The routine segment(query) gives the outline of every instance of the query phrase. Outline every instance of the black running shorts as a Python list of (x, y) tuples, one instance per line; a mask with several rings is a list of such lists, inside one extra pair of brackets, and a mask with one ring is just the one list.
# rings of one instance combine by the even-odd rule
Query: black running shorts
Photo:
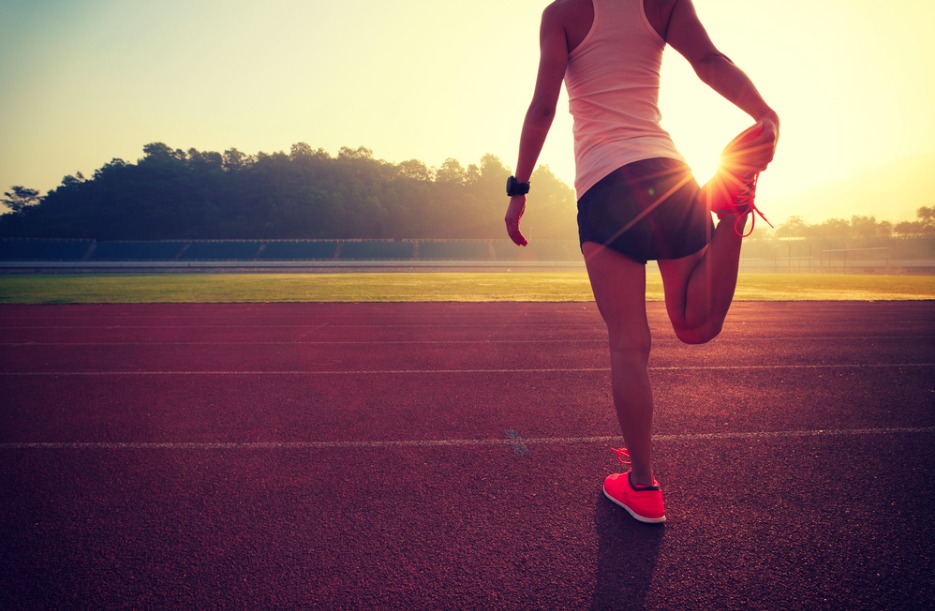
[(691, 173), (690, 168), (680, 161), (668, 158), (654, 158), (631, 163), (614, 171), (589, 189), (578, 202), (578, 222), (580, 242), (591, 241), (610, 248), (644, 264), (649, 260), (681, 258), (693, 254), (707, 245), (715, 228), (710, 213), (699, 196), (701, 189)]

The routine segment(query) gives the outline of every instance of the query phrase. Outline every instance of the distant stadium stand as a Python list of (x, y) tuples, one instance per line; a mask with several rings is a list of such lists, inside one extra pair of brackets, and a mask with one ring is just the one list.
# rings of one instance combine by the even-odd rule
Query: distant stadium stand
[(11, 239), (0, 239), (0, 261), (49, 261), (80, 261), (95, 241), (92, 240), (66, 240), (44, 239)]
[(309, 241), (311, 240), (297, 240), (293, 241), (269, 241), (257, 258), (258, 260), (277, 261), (328, 260), (333, 258), (338, 244), (338, 240)]
[(488, 241), (484, 240), (431, 241), (425, 240), (418, 241), (419, 260), (441, 260), (484, 261), (492, 259)]
[(151, 242), (117, 241), (99, 242), (90, 257), (88, 261), (170, 261), (177, 255), (188, 242), (184, 241), (155, 241)]
[(530, 241), (526, 247), (519, 247), (509, 240), (494, 240), (493, 244), (496, 255), (498, 261), (573, 261), (582, 259), (578, 243), (574, 241), (564, 240), (542, 240)]
[(263, 242), (264, 241), (235, 241), (193, 241), (187, 250), (179, 257), (179, 261), (248, 261), (253, 259)]
[(344, 241), (341, 246), (341, 250), (338, 259), (343, 260), (413, 260), (413, 243), (409, 241), (397, 241), (375, 240), (373, 241)]

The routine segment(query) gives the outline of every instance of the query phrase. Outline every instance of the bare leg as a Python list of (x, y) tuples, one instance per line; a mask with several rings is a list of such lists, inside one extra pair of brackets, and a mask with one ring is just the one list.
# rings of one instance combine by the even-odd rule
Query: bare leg
[(653, 402), (648, 373), (648, 363), (651, 341), (645, 306), (646, 266), (626, 256), (592, 242), (584, 242), (583, 248), (589, 276), (597, 305), (607, 326), (611, 353), (612, 387), (614, 402), (622, 433), (631, 458), (633, 484), (651, 486), (653, 482), (651, 437), (652, 433)]
[[(734, 213), (722, 216), (708, 245), (700, 251), (680, 259), (658, 261), (664, 287), (666, 308), (676, 334), (683, 342), (693, 344), (705, 343), (719, 334), (731, 304), (736, 286), (742, 238), (735, 233), (735, 223), (740, 215)], [(724, 193), (722, 188), (712, 188), (712, 183), (708, 183), (702, 190), (700, 197), (704, 201), (718, 197), (729, 197), (733, 194)], [(746, 222), (745, 217), (737, 226), (741, 232)]]

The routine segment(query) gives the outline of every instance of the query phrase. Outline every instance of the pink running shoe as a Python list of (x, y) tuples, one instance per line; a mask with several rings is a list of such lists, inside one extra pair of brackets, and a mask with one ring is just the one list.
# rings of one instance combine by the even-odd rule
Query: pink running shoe
[[(735, 197), (726, 196), (727, 200), (721, 208), (711, 210), (716, 213), (719, 221), (724, 214), (737, 213), (741, 215), (735, 222), (734, 231), (739, 237), (746, 237), (752, 234), (755, 226), (755, 219), (757, 213), (772, 228), (771, 224), (762, 213), (754, 204), (755, 195), (759, 172), (748, 171), (750, 166), (745, 167), (737, 161), (738, 155), (733, 149), (739, 144), (756, 138), (762, 132), (763, 126), (758, 123), (742, 132), (727, 145), (722, 153), (721, 165), (718, 170), (716, 178), (721, 184), (719, 190), (724, 194), (736, 191)], [(755, 212), (752, 218), (750, 231), (743, 235), (736, 226), (744, 219), (744, 215), (751, 211)]]
[[(661, 523), (666, 521), (662, 493), (657, 481), (653, 478), (653, 487), (634, 487), (630, 479), (631, 470), (624, 473), (617, 473), (609, 475), (605, 480), (603, 488), (604, 495), (610, 500), (628, 511), (633, 518), (644, 523)], [(623, 464), (630, 464), (621, 457), (621, 455), (630, 458), (626, 449), (614, 449)]]

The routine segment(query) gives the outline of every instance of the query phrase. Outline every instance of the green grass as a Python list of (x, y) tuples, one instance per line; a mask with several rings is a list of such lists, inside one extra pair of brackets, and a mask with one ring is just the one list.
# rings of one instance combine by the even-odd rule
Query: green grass
[[(0, 275), (0, 303), (44, 304), (83, 303), (282, 302), (542, 301), (591, 301), (593, 298), (585, 272), (538, 273), (498, 273), (237, 274), (67, 275)], [(935, 276), (804, 275), (788, 274), (741, 274), (735, 296), (736, 301), (899, 300), (935, 300)], [(647, 278), (647, 300), (661, 301), (663, 297), (660, 275), (652, 273)]]

